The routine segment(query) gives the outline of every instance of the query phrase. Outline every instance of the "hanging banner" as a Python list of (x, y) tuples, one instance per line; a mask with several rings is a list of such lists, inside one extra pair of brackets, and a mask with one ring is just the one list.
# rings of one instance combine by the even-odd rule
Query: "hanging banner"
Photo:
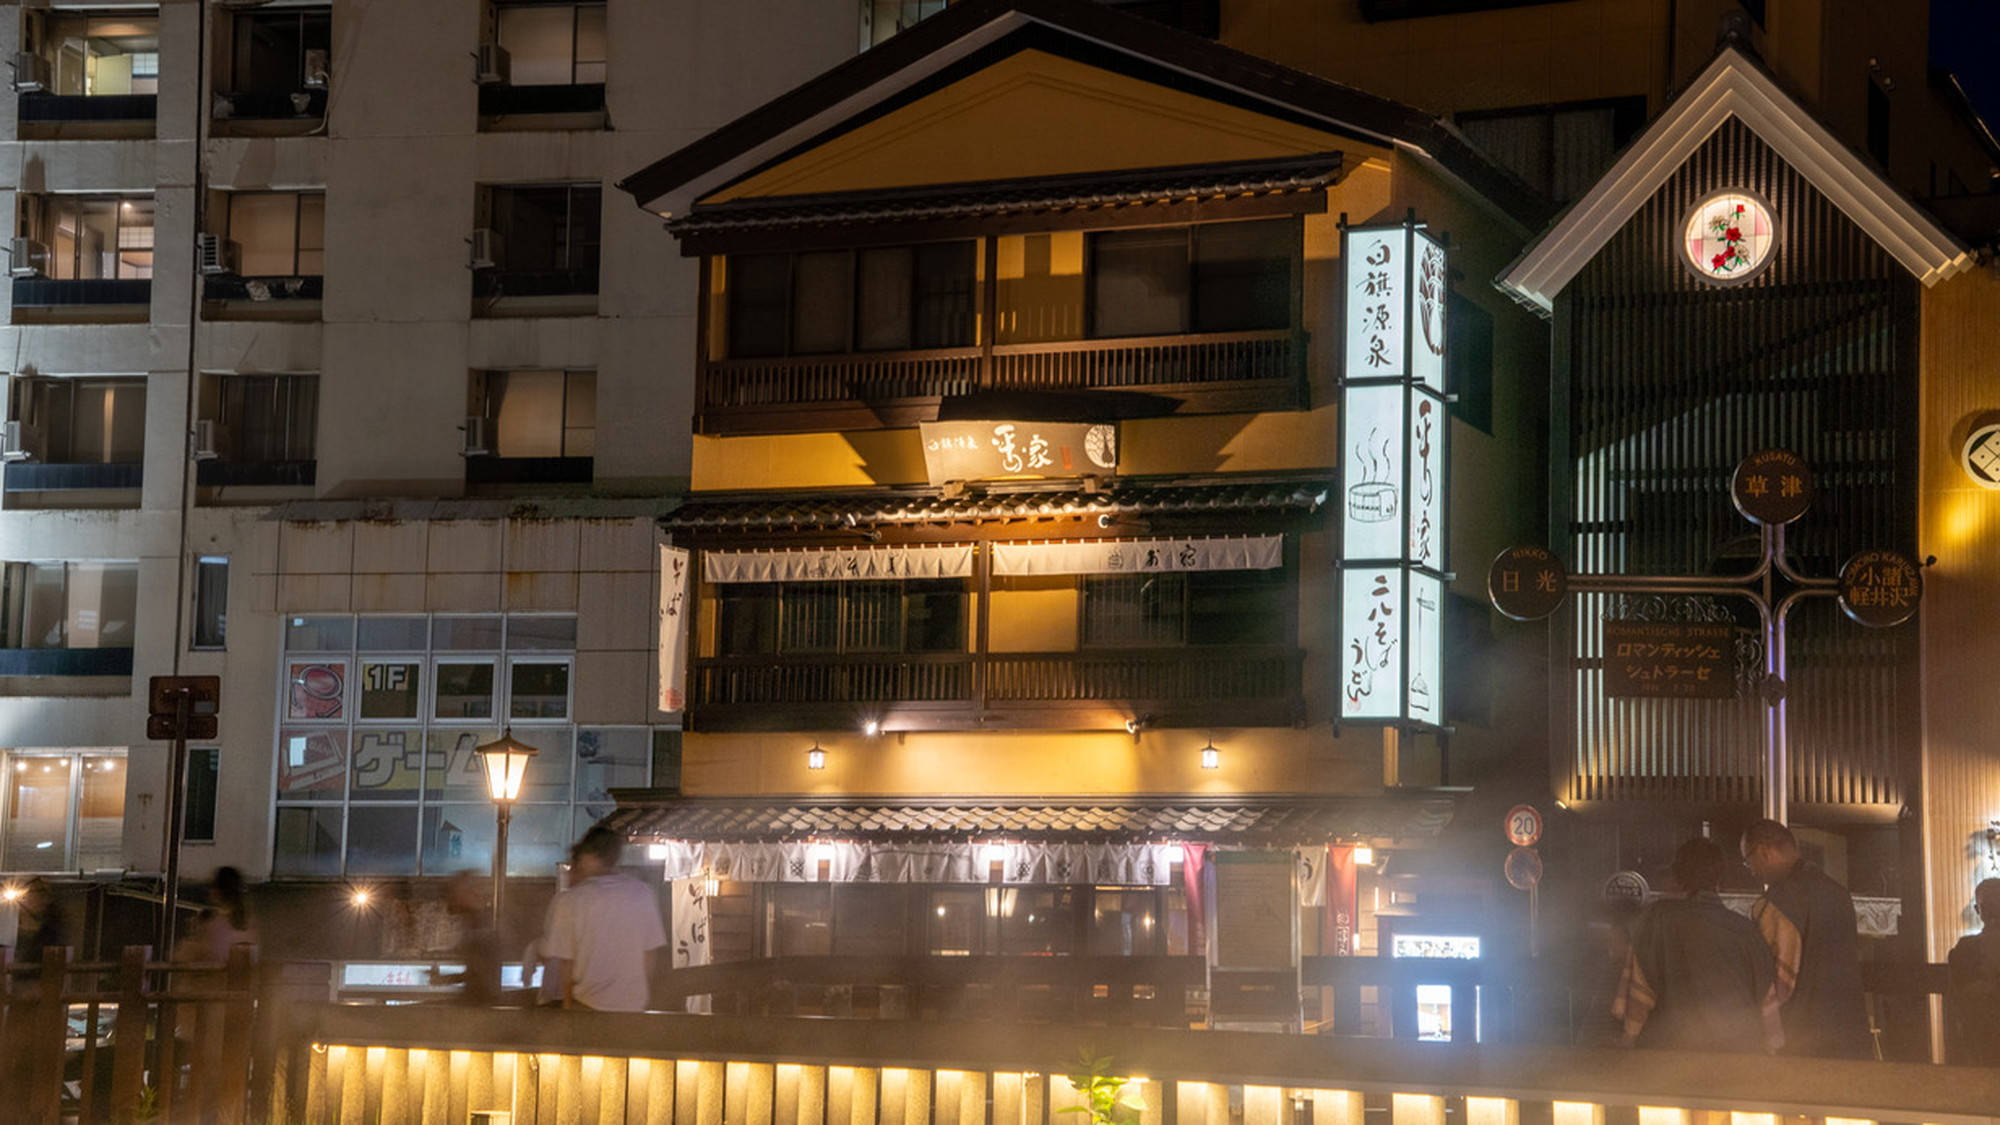
[(1446, 393), (1448, 266), (1444, 245), (1413, 220), (1391, 226), (1343, 231), (1344, 367), (1340, 416), (1342, 617), (1341, 718), (1432, 727), (1443, 725), (1442, 611), (1449, 521), (1448, 440), (1451, 428)]
[(1325, 883), (1326, 918), (1324, 952), (1334, 956), (1357, 956), (1358, 898), (1358, 870), (1352, 846), (1328, 846)]
[(706, 551), (702, 553), (703, 578), (710, 583), (796, 581), (833, 581), (946, 578), (967, 578), (973, 574), (973, 546), (965, 544), (941, 546), (849, 548), (778, 551)]
[(1114, 423), (1045, 422), (992, 420), (918, 423), (928, 479), (933, 485), (954, 481), (1011, 478), (1045, 478), (1116, 475), (1118, 432)]
[(659, 549), (660, 583), (658, 619), (658, 689), (657, 710), (668, 713), (682, 712), (685, 704), (689, 572), (691, 568), (690, 553), (686, 549), (662, 545)]
[(1282, 565), (1282, 536), (1186, 539), (1072, 541), (1029, 544), (995, 544), (992, 550), (993, 574), (1001, 576), (1138, 573), (1274, 569)]

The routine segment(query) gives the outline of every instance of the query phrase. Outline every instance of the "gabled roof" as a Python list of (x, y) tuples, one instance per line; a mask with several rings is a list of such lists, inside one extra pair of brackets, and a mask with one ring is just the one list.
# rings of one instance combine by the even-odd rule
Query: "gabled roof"
[(1729, 46), (1639, 135), (1590, 190), (1577, 200), (1502, 273), (1498, 283), (1524, 302), (1547, 312), (1556, 296), (1710, 136), (1732, 116), (1740, 120), (1927, 287), (1972, 266), (1972, 252), (1809, 113), (1764, 70), (1734, 46)]
[[(1123, 71), (1179, 98), (1198, 98), (1231, 114), (1262, 114), (1292, 142), (1309, 132), (1399, 151), (1461, 185), (1516, 227), (1531, 229), (1545, 221), (1549, 208), (1532, 190), (1480, 154), (1441, 121), (1410, 107), (1287, 68), (1086, 0), (965, 0), (622, 180), (619, 185), (647, 209), (669, 217), (685, 216), (697, 202), (756, 176), (1000, 61), (1031, 51), (1080, 59), (1105, 72)], [(1059, 129), (1075, 122), (1051, 121), (1048, 128)]]

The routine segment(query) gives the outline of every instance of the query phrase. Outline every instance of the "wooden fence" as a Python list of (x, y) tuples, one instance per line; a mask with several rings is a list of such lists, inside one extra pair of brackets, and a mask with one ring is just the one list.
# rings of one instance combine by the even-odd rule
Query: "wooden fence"
[(0, 1118), (23, 1125), (56, 1125), (60, 1121), (129, 1123), (198, 1121), (232, 1125), (246, 1121), (257, 1012), (257, 964), (250, 948), (239, 948), (227, 963), (158, 962), (147, 947), (127, 947), (116, 962), (79, 962), (71, 948), (51, 948), (35, 963), (12, 963), (0, 949), (0, 1105)]

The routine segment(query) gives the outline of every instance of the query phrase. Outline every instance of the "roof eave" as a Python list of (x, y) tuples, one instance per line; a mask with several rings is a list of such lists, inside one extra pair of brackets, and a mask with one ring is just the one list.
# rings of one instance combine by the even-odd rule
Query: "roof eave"
[(1741, 120), (1927, 287), (1972, 266), (1973, 253), (1814, 118), (1747, 57), (1733, 47), (1725, 48), (1681, 97), (1648, 127), (1611, 169), (1499, 275), (1498, 285), (1524, 303), (1545, 313), (1552, 309), (1556, 296), (1688, 157), (1732, 116)]

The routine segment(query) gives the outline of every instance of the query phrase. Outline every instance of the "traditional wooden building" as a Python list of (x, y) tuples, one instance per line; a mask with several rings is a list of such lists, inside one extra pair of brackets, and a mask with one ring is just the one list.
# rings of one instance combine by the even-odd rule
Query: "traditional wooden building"
[(658, 845), (689, 909), (710, 910), (717, 958), (817, 953), (1201, 953), (1202, 867), (1235, 850), (1300, 859), (1307, 953), (1373, 947), (1380, 915), (1428, 914), (1476, 936), (1517, 925), (1519, 911), (1491, 912), (1494, 878), (1441, 876), (1421, 890), (1422, 849), (1466, 799), (1438, 788), (1469, 762), (1517, 760), (1541, 727), (1536, 692), (1507, 690), (1475, 566), (1539, 517), (1543, 327), (1487, 284), (1545, 217), (1545, 205), (1429, 115), (1086, 2), (974, 0), (951, 9), (631, 176), (622, 184), (701, 262), (693, 494), (664, 521), (665, 694), (686, 709), (679, 797), (631, 798), (612, 823)]

